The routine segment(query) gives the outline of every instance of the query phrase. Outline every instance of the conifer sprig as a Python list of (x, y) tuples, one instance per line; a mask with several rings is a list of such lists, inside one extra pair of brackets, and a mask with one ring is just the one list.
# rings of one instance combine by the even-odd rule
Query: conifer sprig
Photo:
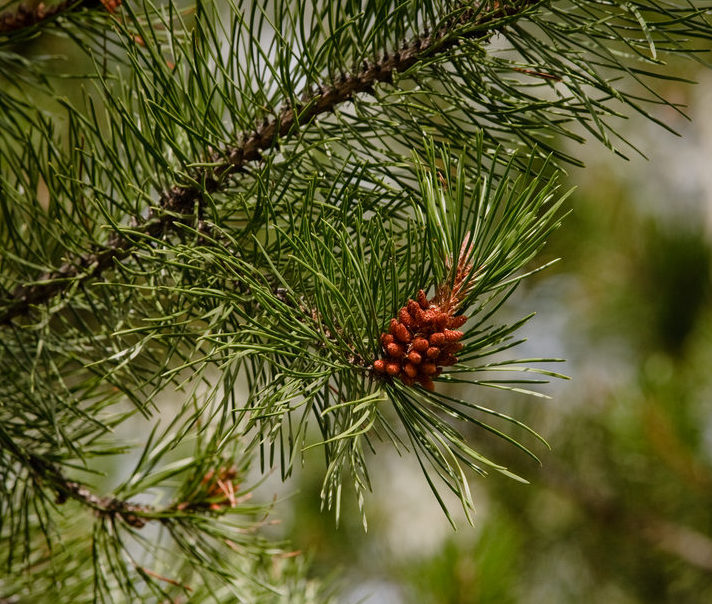
[[(231, 28), (218, 25), (218, 14), (200, 4), (189, 43), (183, 16), (146, 5), (144, 15), (127, 5), (120, 10), (123, 24), (112, 18), (137, 80), (123, 90), (126, 100), (118, 102), (119, 88), (108, 82), (103, 92), (119, 123), (105, 146), (104, 117), (82, 126), (81, 139), (94, 138), (95, 154), (110, 158), (115, 175), (101, 178), (115, 184), (100, 193), (125, 210), (111, 230), (111, 236), (83, 250), (66, 249), (61, 265), (50, 263), (46, 271), (23, 274), (0, 310), (1, 326), (71, 287), (101, 276), (107, 270), (128, 257), (137, 246), (135, 236), (155, 239), (195, 214), (212, 222), (221, 195), (241, 188), (234, 178), (269, 152), (296, 153), (302, 144), (308, 151), (279, 168), (302, 171), (329, 170), (313, 146), (314, 139), (340, 141), (332, 153), (352, 141), (374, 160), (374, 169), (385, 178), (402, 180), (402, 154), (382, 142), (384, 135), (407, 147), (419, 148), (423, 130), (459, 146), (480, 131), (489, 145), (518, 136), (524, 144), (572, 161), (549, 143), (552, 133), (583, 139), (566, 125), (576, 121), (613, 148), (611, 119), (619, 115), (608, 106), (621, 102), (655, 119), (645, 108), (646, 103), (666, 103), (648, 83), (656, 74), (637, 65), (657, 65), (667, 53), (695, 55), (686, 38), (704, 36), (706, 24), (704, 8), (684, 7), (673, 2), (645, 3), (634, 10), (606, 2), (574, 3), (570, 6), (529, 1), (523, 2), (482, 2), (472, 6), (410, 9), (381, 6), (387, 20), (372, 22), (347, 8), (330, 17), (316, 10), (310, 23), (290, 17), (307, 11), (277, 3), (274, 9), (280, 25), (260, 9), (247, 14), (238, 6), (231, 7)], [(151, 203), (153, 219), (139, 220), (146, 209), (134, 199), (116, 199), (121, 193), (120, 181), (150, 181), (159, 198)], [(485, 51), (487, 41), (496, 34), (512, 43), (517, 59), (506, 59)], [(609, 82), (606, 72), (628, 75), (641, 90), (633, 92)], [(129, 170), (116, 164), (143, 154), (149, 160), (143, 168)], [(141, 89), (153, 108), (143, 115), (131, 91)], [(273, 35), (271, 51), (255, 52), (261, 37)], [(222, 39), (232, 40), (235, 56), (225, 54)], [(189, 152), (171, 141), (196, 141)], [(102, 165), (87, 161), (86, 171), (102, 171)], [(399, 81), (416, 83), (416, 90), (400, 89)], [(400, 122), (407, 126), (394, 132), (389, 124)], [(140, 220), (138, 231), (125, 222)], [(169, 155), (178, 159), (179, 166), (165, 160)], [(616, 44), (636, 54), (617, 52)], [(355, 112), (340, 110), (353, 103)], [(437, 104), (449, 107), (444, 113), (436, 109)], [(216, 71), (208, 65), (213, 61), (221, 67)], [(243, 48), (249, 60), (239, 58)], [(641, 39), (628, 33), (641, 31)], [(41, 133), (46, 125), (35, 123)]]
[[(708, 4), (657, 0), (632, 3), (563, 1), (399, 2), (394, 0), (196, 3), (194, 12), (147, 0), (126, 3), (110, 17), (83, 10), (65, 12), (53, 30), (88, 44), (93, 65), (84, 82), (97, 84), (73, 103), (58, 93), (46, 63), (21, 56), (21, 44), (48, 27), (50, 19), (0, 38), (0, 63), (16, 83), (0, 87), (0, 399), (0, 502), (8, 567), (38, 565), (50, 577), (52, 559), (66, 565), (62, 594), (93, 594), (96, 600), (189, 597), (258, 601), (280, 591), (252, 563), (275, 550), (232, 521), (245, 509), (231, 472), (237, 443), (250, 441), (264, 470), (277, 466), (285, 479), (311, 446), (324, 453), (323, 505), (339, 511), (345, 485), (353, 485), (362, 508), (369, 488), (369, 459), (381, 440), (412, 450), (444, 509), (443, 489), (453, 491), (470, 513), (469, 473), (512, 473), (471, 444), (471, 429), (485, 429), (537, 459), (529, 440), (540, 436), (480, 398), (493, 389), (536, 395), (536, 385), (557, 374), (539, 366), (550, 359), (508, 360), (524, 320), (501, 324), (495, 315), (522, 278), (539, 268), (534, 256), (560, 221), (563, 200), (550, 173), (572, 157), (560, 149), (559, 136), (581, 141), (584, 130), (621, 154), (618, 120), (634, 110), (657, 122), (656, 105), (672, 106), (653, 87), (661, 62), (677, 55), (695, 59), (712, 38)], [(112, 488), (99, 487), (103, 459), (137, 453), (130, 477)], [(56, 534), (85, 546), (75, 561), (40, 544)], [(405, 347), (426, 335), (433, 366), (422, 372)], [(66, 508), (97, 512), (90, 536), (67, 521)], [(373, 369), (386, 353), (398, 360), (401, 379)], [(180, 548), (183, 563), (157, 565), (169, 540)], [(130, 421), (145, 437), (138, 447), (117, 435)], [(157, 422), (173, 414), (170, 430), (158, 436)], [(38, 109), (37, 89), (49, 97), (51, 107)], [(300, 595), (306, 591), (299, 568), (292, 577)], [(394, 342), (380, 341), (395, 318)], [(460, 384), (473, 385), (474, 399), (455, 388)], [(169, 536), (152, 541), (154, 526)], [(57, 506), (57, 493), (73, 500)]]
[[(487, 38), (513, 18), (517, 18), (537, 2), (529, 1), (515, 5), (495, 3), (494, 9), (486, 10), (486, 2), (473, 9), (461, 9), (452, 16), (443, 19), (436, 31), (425, 30), (403, 44), (370, 61), (366, 58), (353, 74), (344, 74), (335, 82), (317, 82), (317, 92), (304, 91), (297, 100), (289, 98), (270, 120), (266, 118), (252, 133), (244, 132), (237, 136), (242, 144), (229, 146), (201, 160), (208, 168), (199, 168), (189, 176), (194, 184), (173, 186), (161, 194), (160, 207), (164, 212), (159, 219), (152, 221), (141, 229), (149, 237), (159, 237), (184, 215), (196, 212), (200, 217), (204, 213), (201, 207), (203, 195), (210, 196), (228, 184), (229, 177), (244, 170), (247, 163), (261, 160), (265, 151), (279, 147), (280, 141), (291, 136), (322, 114), (333, 112), (340, 104), (353, 100), (356, 94), (373, 94), (376, 84), (392, 84), (395, 75), (405, 73), (414, 65), (435, 55), (448, 52), (461, 40)], [(129, 255), (133, 246), (131, 240), (117, 233), (112, 241), (88, 254), (69, 259), (57, 270), (42, 274), (35, 284), (20, 287), (14, 290), (13, 298), (0, 315), (0, 326), (29, 311), (33, 305), (44, 303), (70, 286), (78, 279), (83, 281), (99, 277), (105, 270)], [(134, 30), (141, 31), (141, 23), (135, 16), (131, 24), (122, 31), (122, 39), (134, 39)], [(147, 68), (155, 68), (155, 54), (151, 52), (148, 57), (136, 56), (134, 60), (139, 61)]]
[[(114, 602), (119, 597), (142, 600), (150, 596), (165, 598), (202, 593), (255, 601), (269, 601), (278, 596), (299, 598), (309, 591), (319, 593), (302, 581), (301, 573), (282, 544), (268, 542), (257, 535), (271, 506), (252, 502), (253, 486), (244, 486), (252, 455), (233, 442), (229, 447), (216, 448), (215, 438), (198, 438), (193, 451), (184, 458), (177, 457), (175, 446), (185, 446), (185, 437), (174, 430), (181, 425), (179, 413), (162, 433), (155, 429), (149, 436), (127, 480), (116, 487), (113, 496), (96, 495), (87, 486), (69, 478), (45, 456), (29, 454), (29, 459), (7, 461), (8, 443), (3, 442), (4, 486), (12, 486), (12, 491), (3, 494), (2, 507), (5, 563), (16, 571), (0, 583), (0, 595), (17, 593), (26, 581), (25, 572), (53, 572), (53, 582), (45, 589), (63, 599), (74, 592), (79, 602), (91, 594), (96, 601)], [(264, 564), (265, 554), (276, 559), (284, 555), (283, 580), (271, 575), (273, 564)], [(137, 497), (156, 503), (133, 503)], [(71, 552), (71, 559), (64, 559), (63, 552)]]

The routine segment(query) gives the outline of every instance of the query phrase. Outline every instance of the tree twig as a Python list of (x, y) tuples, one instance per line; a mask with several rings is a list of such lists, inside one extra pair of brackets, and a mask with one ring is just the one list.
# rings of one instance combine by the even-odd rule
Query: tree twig
[[(175, 518), (176, 514), (201, 513), (234, 507), (246, 497), (236, 498), (235, 493), (239, 486), (236, 482), (236, 473), (232, 467), (220, 468), (217, 473), (209, 472), (203, 478), (201, 484), (206, 487), (204, 491), (197, 491), (191, 500), (171, 503), (164, 508), (138, 504), (111, 496), (100, 496), (93, 492), (84, 484), (68, 479), (59, 467), (39, 456), (31, 454), (25, 458), (37, 481), (57, 494), (56, 502), (61, 505), (70, 499), (93, 511), (98, 517), (120, 519), (133, 528), (141, 529), (150, 521), (169, 522)], [(211, 479), (216, 483), (211, 486)]]
[[(358, 94), (372, 94), (378, 83), (392, 83), (396, 73), (403, 73), (420, 61), (451, 50), (463, 40), (483, 40), (541, 2), (541, 0), (522, 0), (518, 2), (494, 2), (492, 11), (480, 12), (474, 9), (464, 10), (434, 32), (424, 32), (373, 62), (364, 61), (360, 71), (343, 77), (331, 85), (321, 86), (315, 94), (309, 95), (296, 108), (285, 104), (274, 119), (266, 121), (251, 134), (243, 135), (243, 142), (212, 158), (213, 168), (201, 170), (194, 181), (205, 183), (203, 189), (192, 185), (175, 185), (161, 196), (160, 205), (167, 213), (144, 226), (144, 231), (151, 236), (157, 236), (181, 221), (175, 214), (185, 215), (192, 213), (204, 194), (218, 191), (229, 177), (244, 170), (248, 163), (260, 160), (265, 152), (279, 147), (280, 140), (324, 114), (331, 112)], [(5, 308), (0, 314), (0, 325), (7, 326), (16, 318), (28, 313), (33, 305), (45, 303), (78, 280), (84, 282), (100, 276), (103, 271), (130, 255), (134, 246), (130, 239), (116, 236), (114, 241), (85, 255), (74, 257), (57, 270), (41, 275), (34, 284), (18, 286), (10, 299), (2, 302)]]
[(57, 503), (61, 504), (70, 499), (74, 500), (91, 509), (99, 516), (120, 518), (129, 525), (135, 528), (142, 528), (148, 519), (157, 519), (156, 510), (149, 506), (134, 504), (117, 498), (106, 496), (99, 496), (89, 490), (85, 485), (68, 479), (59, 468), (36, 455), (30, 455), (29, 463), (38, 478), (57, 492)]
[(98, 0), (63, 0), (48, 6), (41, 2), (31, 7), (29, 7), (22, 3), (19, 4), (15, 10), (7, 12), (0, 16), (0, 35), (7, 35), (54, 18), (63, 13), (66, 13), (88, 5), (99, 5)]

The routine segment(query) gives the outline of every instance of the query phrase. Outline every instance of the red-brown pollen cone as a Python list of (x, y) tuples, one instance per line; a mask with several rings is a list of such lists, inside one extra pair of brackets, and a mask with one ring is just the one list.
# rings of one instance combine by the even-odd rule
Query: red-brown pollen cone
[(433, 377), (438, 377), (443, 367), (456, 364), (458, 360), (455, 354), (462, 349), (463, 332), (458, 330), (468, 319), (462, 314), (455, 314), (474, 286), (473, 264), (467, 260), (472, 257), (475, 243), (468, 232), (459, 252), (456, 265), (450, 257), (446, 263), (447, 269), (454, 272), (453, 279), (438, 287), (433, 298), (429, 301), (424, 290), (419, 290), (415, 300), (409, 300), (390, 321), (387, 333), (382, 333), (380, 340), (384, 356), (371, 365), (374, 372), (383, 376), (398, 377), (408, 386), (417, 382), (429, 391), (434, 389)]
[(382, 358), (374, 361), (372, 368), (375, 373), (385, 376), (398, 377), (408, 385), (417, 382), (426, 389), (433, 390), (434, 386), (432, 378), (440, 374), (442, 367), (455, 364), (457, 360), (453, 353), (458, 351), (463, 346), (458, 341), (464, 336), (463, 332), (456, 330), (468, 320), (465, 316), (452, 314), (457, 306), (449, 300), (443, 305), (436, 297), (432, 301), (428, 300), (424, 291), (420, 290), (417, 295), (417, 300), (409, 300), (390, 322), (388, 332), (381, 335)]

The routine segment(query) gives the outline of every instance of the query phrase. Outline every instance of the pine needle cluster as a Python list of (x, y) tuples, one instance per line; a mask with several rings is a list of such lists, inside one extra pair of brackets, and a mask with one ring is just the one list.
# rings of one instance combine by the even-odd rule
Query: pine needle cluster
[[(535, 459), (532, 443), (545, 440), (517, 419), (475, 401), (492, 389), (537, 395), (536, 385), (559, 374), (541, 367), (557, 359), (511, 359), (523, 320), (503, 323), (496, 314), (523, 278), (541, 268), (535, 257), (564, 216), (566, 195), (557, 184), (562, 166), (578, 162), (560, 142), (592, 136), (621, 156), (636, 148), (620, 134), (621, 119), (635, 111), (660, 124), (658, 107), (684, 110), (659, 95), (654, 85), (671, 56), (703, 61), (712, 35), (710, 4), (676, 1), (482, 0), (478, 2), (365, 0), (98, 2), (61, 0), (51, 3), (7, 2), (0, 7), (0, 530), (6, 575), (0, 582), (0, 597), (31, 597), (50, 593), (64, 601), (326, 601), (327, 594), (307, 576), (302, 558), (259, 536), (270, 506), (251, 501), (255, 473), (275, 468), (287, 479), (308, 448), (319, 447), (325, 462), (322, 502), (338, 516), (344, 486), (354, 489), (362, 510), (370, 487), (368, 467), (379, 440), (415, 456), (448, 517), (443, 490), (456, 494), (469, 518), (474, 506), (468, 485), (471, 475), (494, 471), (519, 478), (475, 448), (473, 429), (496, 434)], [(88, 65), (79, 76), (57, 59), (27, 49), (60, 38)]]

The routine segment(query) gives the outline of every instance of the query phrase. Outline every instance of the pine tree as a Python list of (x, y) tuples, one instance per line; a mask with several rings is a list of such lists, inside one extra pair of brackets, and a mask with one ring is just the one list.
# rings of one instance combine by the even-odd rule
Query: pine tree
[[(470, 477), (492, 471), (523, 480), (476, 448), (464, 435), (472, 426), (497, 435), (533, 458), (546, 441), (521, 422), (479, 402), (489, 388), (537, 395), (536, 385), (557, 374), (544, 358), (512, 359), (522, 321), (503, 323), (497, 313), (523, 278), (542, 268), (534, 258), (565, 214), (567, 192), (558, 185), (566, 165), (579, 163), (562, 142), (593, 136), (620, 157), (638, 150), (619, 134), (620, 120), (637, 111), (665, 128), (658, 108), (684, 111), (655, 91), (666, 61), (679, 57), (702, 61), (712, 35), (708, 3), (659, 0), (637, 2), (500, 0), (473, 2), (305, 1), (161, 3), (75, 0), (33, 4), (6, 3), (0, 21), (0, 204), (0, 360), (4, 377), (0, 386), (0, 528), (6, 574), (0, 592), (5, 597), (70, 601), (325, 601), (329, 595), (307, 577), (303, 558), (259, 536), (270, 506), (249, 499), (260, 475), (275, 467), (286, 480), (311, 447), (324, 455), (323, 505), (339, 516), (343, 489), (353, 489), (363, 516), (375, 441), (384, 441), (414, 457), (448, 518), (443, 491), (456, 494), (471, 521)], [(62, 36), (83, 53), (89, 67), (79, 75), (68, 66), (30, 50), (49, 36)], [(79, 84), (67, 96), (66, 79)]]

